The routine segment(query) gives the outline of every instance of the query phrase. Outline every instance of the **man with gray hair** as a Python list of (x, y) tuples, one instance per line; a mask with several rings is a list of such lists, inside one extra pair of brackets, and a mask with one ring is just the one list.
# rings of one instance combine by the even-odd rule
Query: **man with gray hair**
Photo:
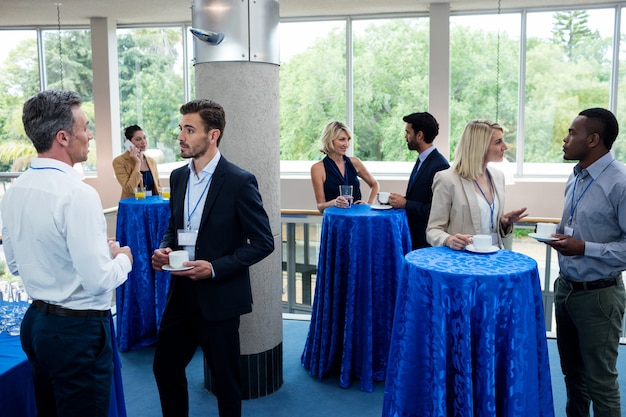
[(133, 265), (130, 247), (120, 247), (111, 239), (107, 239), (106, 224), (100, 199), (95, 189), (85, 184), (73, 165), (87, 160), (89, 142), (93, 137), (88, 127), (88, 120), (81, 107), (81, 98), (76, 92), (48, 90), (38, 93), (24, 104), (22, 118), (25, 130), (38, 154), (27, 170), (8, 189), (1, 204), (3, 243), (8, 266), (12, 274), (20, 276), (30, 297), (34, 300), (24, 316), (21, 327), (21, 342), (32, 368), (38, 416), (91, 417), (108, 417), (113, 371), (113, 353), (110, 328), (110, 310), (113, 290), (125, 281)]

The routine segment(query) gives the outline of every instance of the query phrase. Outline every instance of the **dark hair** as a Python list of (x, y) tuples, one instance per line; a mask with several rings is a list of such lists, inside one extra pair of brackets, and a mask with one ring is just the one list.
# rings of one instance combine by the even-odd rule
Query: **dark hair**
[(180, 111), (182, 115), (193, 113), (198, 113), (202, 120), (205, 129), (205, 133), (208, 133), (212, 129), (217, 129), (220, 131), (220, 135), (216, 144), (219, 148), (219, 146), (224, 130), (226, 122), (225, 119), (225, 113), (223, 107), (219, 104), (211, 100), (205, 99), (197, 99), (189, 102), (181, 106)]
[(23, 107), (23, 111), (22, 120), (26, 134), (32, 142), (37, 152), (42, 153), (50, 150), (55, 136), (61, 129), (73, 134), (74, 118), (72, 107), (81, 105), (82, 101), (81, 97), (78, 93), (71, 91), (47, 90), (39, 93), (33, 96), (26, 101)]
[(428, 143), (432, 143), (439, 132), (439, 125), (436, 119), (430, 113), (426, 112), (421, 112), (419, 113), (413, 113), (409, 115), (403, 117), (403, 121), (412, 125), (414, 132), (422, 131), (424, 136), (424, 142)]
[(126, 138), (126, 139), (131, 140), (135, 132), (136, 133), (138, 131), (143, 131), (143, 130), (140, 126), (136, 125), (132, 125), (125, 128), (124, 134)]
[(585, 116), (587, 119), (585, 126), (587, 133), (598, 133), (603, 142), (603, 143), (607, 150), (610, 150), (619, 132), (619, 128), (618, 123), (613, 113), (606, 109), (602, 108), (592, 108), (581, 111), (578, 115)]

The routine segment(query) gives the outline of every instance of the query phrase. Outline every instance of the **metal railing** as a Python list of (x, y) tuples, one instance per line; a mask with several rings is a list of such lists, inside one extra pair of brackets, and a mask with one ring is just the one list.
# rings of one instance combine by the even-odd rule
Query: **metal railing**
[[(289, 313), (310, 314), (312, 306), (316, 275), (317, 260), (319, 253), (319, 244), (321, 232), (321, 214), (316, 210), (282, 210), (281, 215), (282, 230), (283, 302), (283, 311)], [(534, 231), (536, 223), (542, 222), (551, 223), (559, 223), (559, 218), (548, 218), (530, 217), (521, 220), (515, 227), (517, 231), (518, 238), (513, 237), (510, 241), (511, 249), (525, 254), (536, 260), (539, 268), (547, 332), (552, 333), (554, 328), (553, 305), (554, 300), (553, 283), (559, 270), (552, 263), (552, 248), (547, 245), (539, 244), (530, 238), (524, 236), (523, 230)]]
[[(283, 312), (310, 315), (314, 298), (322, 216), (317, 210), (281, 210), (282, 243), (281, 247), (283, 292), (282, 294)], [(520, 221), (515, 227), (517, 237), (513, 237), (509, 243), (511, 249), (529, 256), (536, 260), (539, 268), (547, 332), (548, 336), (554, 336), (554, 315), (553, 308), (554, 298), (553, 285), (558, 273), (558, 266), (553, 260), (552, 248), (547, 245), (540, 244), (529, 238), (521, 231), (533, 231), (537, 222), (558, 223), (560, 219), (552, 218), (528, 217)], [(117, 213), (117, 206), (103, 210), (109, 229), (109, 236), (114, 236)], [(6, 298), (9, 289), (18, 298), (21, 289), (11, 281), (0, 290)]]

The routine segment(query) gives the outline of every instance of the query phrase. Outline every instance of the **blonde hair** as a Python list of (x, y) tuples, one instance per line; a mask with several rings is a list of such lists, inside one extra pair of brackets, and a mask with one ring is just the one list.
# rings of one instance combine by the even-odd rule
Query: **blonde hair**
[(351, 131), (345, 123), (338, 121), (330, 121), (324, 128), (320, 137), (321, 147), (320, 151), (323, 153), (328, 155), (331, 152), (335, 151), (333, 146), (333, 142), (340, 134), (343, 130), (348, 136), (351, 141), (353, 136)]
[(494, 130), (505, 131), (498, 123), (485, 119), (477, 119), (469, 122), (466, 126), (462, 134), (460, 141), (456, 147), (454, 161), (452, 167), (457, 174), (466, 179), (476, 179), (479, 175), (483, 173), (483, 167), (485, 159), (491, 140)]

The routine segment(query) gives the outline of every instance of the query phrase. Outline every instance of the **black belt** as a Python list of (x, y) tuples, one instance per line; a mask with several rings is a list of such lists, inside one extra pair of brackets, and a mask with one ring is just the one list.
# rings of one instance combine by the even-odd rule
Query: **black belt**
[(592, 281), (574, 281), (567, 279), (564, 280), (569, 284), (573, 290), (593, 290), (605, 288), (610, 287), (617, 285), (618, 277), (610, 277), (612, 278), (600, 279)]
[(77, 310), (69, 309), (52, 304), (40, 300), (36, 300), (31, 303), (34, 307), (45, 312), (49, 314), (66, 317), (75, 317), (86, 318), (90, 317), (95, 318), (101, 318), (108, 317), (111, 311), (107, 310)]

